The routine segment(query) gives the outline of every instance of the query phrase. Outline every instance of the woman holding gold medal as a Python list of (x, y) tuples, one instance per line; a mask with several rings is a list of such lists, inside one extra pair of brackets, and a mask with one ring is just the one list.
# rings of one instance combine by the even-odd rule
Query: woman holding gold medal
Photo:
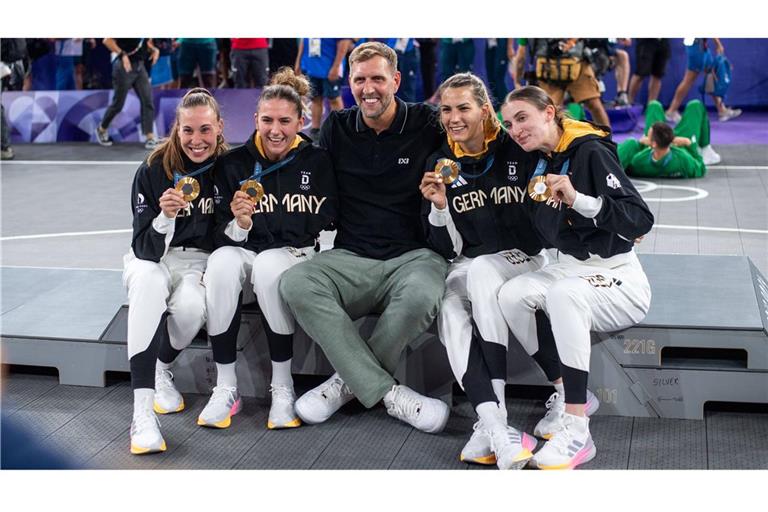
[(309, 82), (286, 67), (279, 70), (261, 93), (255, 114), (256, 131), (243, 146), (234, 149), (218, 160), (215, 175), (217, 189), (215, 241), (217, 248), (211, 256), (204, 279), (208, 312), (208, 327), (217, 369), (217, 385), (210, 400), (198, 419), (198, 424), (211, 427), (226, 428), (241, 407), (235, 371), (237, 337), (240, 325), (243, 286), (247, 281), (254, 291), (262, 313), (272, 362), (271, 405), (267, 426), (271, 429), (298, 427), (301, 423), (294, 410), (295, 395), (291, 373), (292, 343), (295, 321), (279, 295), (278, 286), (281, 274), (290, 267), (311, 259), (318, 248), (318, 234), (332, 223), (336, 214), (336, 186), (331, 160), (325, 151), (312, 145), (310, 138), (299, 133), (304, 124), (304, 97), (309, 93)]
[(128, 335), (127, 341), (134, 401), (133, 421), (131, 427), (131, 452), (137, 454), (164, 451), (166, 447), (155, 412), (163, 414), (181, 411), (184, 407), (183, 399), (174, 386), (169, 368), (178, 353), (189, 344), (205, 322), (205, 291), (201, 283), (209, 253), (213, 248), (214, 187), (210, 171), (215, 159), (227, 149), (222, 133), (223, 125), (218, 104), (207, 90), (196, 87), (185, 94), (176, 110), (176, 117), (168, 139), (157, 147), (137, 170), (132, 187), (133, 231), (131, 250), (124, 258), (123, 282), (128, 291), (129, 309), (127, 325)]
[(651, 296), (649, 283), (633, 248), (634, 240), (646, 234), (653, 226), (653, 215), (622, 169), (610, 133), (590, 123), (566, 119), (543, 89), (528, 85), (509, 93), (501, 107), (504, 124), (513, 140), (539, 160), (528, 187), (532, 203), (532, 223), (547, 248), (557, 249), (557, 260), (542, 269), (512, 279), (499, 290), (499, 304), (512, 332), (530, 355), (538, 350), (536, 312), (541, 309), (549, 316), (560, 361), (562, 377), (557, 383), (560, 387), (551, 401), (547, 428), (550, 440), (533, 456), (531, 464), (542, 469), (571, 469), (594, 458), (596, 451), (589, 429), (587, 384), (590, 359), (590, 331), (609, 332), (627, 328), (642, 320), (649, 309)]
[[(508, 328), (499, 308), (497, 298), (498, 289), (512, 277), (541, 268), (548, 260), (529, 218), (525, 185), (535, 163), (532, 157), (507, 136), (494, 113), (485, 85), (478, 77), (470, 73), (460, 73), (448, 78), (438, 89), (440, 120), (447, 136), (443, 146), (428, 159), (428, 167), (420, 186), (421, 192), (430, 203), (428, 238), (434, 249), (452, 262), (448, 270), (446, 288), (438, 318), (439, 337), (446, 346), (450, 363), (457, 380), (464, 389), (479, 418), (469, 441), (461, 452), (461, 461), (496, 465), (503, 469), (522, 468), (531, 457), (536, 442), (533, 437), (508, 426), (504, 392), (507, 368)], [(473, 332), (473, 319), (478, 332)]]

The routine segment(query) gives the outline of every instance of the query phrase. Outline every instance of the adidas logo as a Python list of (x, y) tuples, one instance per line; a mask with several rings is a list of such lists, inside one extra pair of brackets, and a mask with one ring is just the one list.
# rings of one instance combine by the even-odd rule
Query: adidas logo
[(451, 184), (451, 188), (457, 188), (463, 186), (468, 184), (464, 178), (460, 174), (457, 179)]

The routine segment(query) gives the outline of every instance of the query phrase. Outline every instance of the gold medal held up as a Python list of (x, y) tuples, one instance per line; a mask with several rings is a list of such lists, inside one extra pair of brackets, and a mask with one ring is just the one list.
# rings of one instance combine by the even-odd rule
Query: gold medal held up
[(444, 184), (451, 184), (458, 178), (459, 172), (459, 168), (458, 163), (447, 158), (442, 158), (437, 161), (434, 170), (436, 177), (442, 177)]
[(183, 193), (183, 199), (188, 202), (192, 201), (197, 198), (200, 192), (200, 186), (198, 181), (194, 178), (186, 176), (180, 179), (176, 184), (175, 189)]
[(248, 195), (251, 202), (255, 204), (259, 202), (264, 195), (264, 189), (260, 182), (256, 180), (251, 179), (242, 184), (240, 190)]
[(547, 185), (545, 175), (535, 177), (530, 180), (527, 189), (529, 195), (534, 201), (541, 202), (548, 200), (551, 196), (551, 191)]

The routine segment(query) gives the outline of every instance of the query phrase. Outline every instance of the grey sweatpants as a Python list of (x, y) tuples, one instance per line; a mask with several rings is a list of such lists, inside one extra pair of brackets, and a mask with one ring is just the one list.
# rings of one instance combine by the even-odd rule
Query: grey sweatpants
[[(294, 266), (283, 274), (279, 288), (283, 299), (304, 331), (320, 345), (330, 362), (361, 403), (370, 408), (380, 401), (396, 382), (393, 378), (402, 350), (429, 327), (438, 313), (440, 303), (444, 292), (447, 263), (441, 256), (428, 249), (417, 249), (386, 261), (366, 258), (342, 249), (333, 249), (319, 254), (310, 261)], [(381, 314), (369, 340), (362, 339), (353, 321), (368, 314)]]

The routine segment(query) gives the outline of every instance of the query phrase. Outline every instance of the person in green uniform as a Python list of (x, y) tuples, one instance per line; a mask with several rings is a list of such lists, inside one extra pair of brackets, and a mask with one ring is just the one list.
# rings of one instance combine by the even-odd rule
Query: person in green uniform
[(665, 123), (663, 106), (656, 100), (649, 102), (646, 111), (645, 135), (639, 139), (629, 139), (619, 144), (617, 151), (622, 165), (630, 176), (641, 177), (695, 178), (706, 175), (706, 165), (714, 165), (721, 161), (720, 155), (715, 152), (710, 143), (710, 126), (705, 107), (700, 100), (692, 100), (687, 104), (681, 120), (674, 129)]

